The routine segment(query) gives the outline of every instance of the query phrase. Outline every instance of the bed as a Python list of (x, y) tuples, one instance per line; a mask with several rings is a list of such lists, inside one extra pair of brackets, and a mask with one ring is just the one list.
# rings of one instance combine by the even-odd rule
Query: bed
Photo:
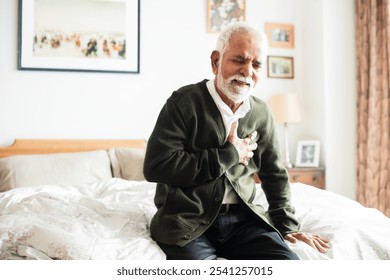
[[(0, 149), (0, 260), (50, 259), (105, 260), (165, 260), (165, 255), (149, 235), (149, 224), (156, 210), (153, 201), (155, 184), (143, 180), (142, 167), (145, 145), (144, 140), (16, 140), (13, 145)], [(350, 260), (367, 259), (371, 260), (390, 259), (390, 219), (377, 210), (363, 207), (361, 204), (337, 194), (300, 183), (291, 183), (292, 198), (302, 231), (320, 234), (330, 241), (330, 250), (323, 255), (302, 242), (294, 244), (287, 242), (292, 249), (303, 260)], [(268, 207), (259, 183), (256, 202)]]

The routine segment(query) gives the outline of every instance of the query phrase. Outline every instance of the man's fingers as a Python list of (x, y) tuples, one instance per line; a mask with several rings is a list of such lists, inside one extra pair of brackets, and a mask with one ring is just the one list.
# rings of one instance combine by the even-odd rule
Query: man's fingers
[(323, 239), (322, 237), (318, 236), (317, 238), (316, 236), (316, 241), (323, 247), (327, 248), (331, 248), (330, 247), (327, 240)]
[(312, 247), (316, 249), (320, 252), (322, 253), (326, 253), (326, 249), (324, 247), (320, 242), (321, 239), (311, 234), (302, 234), (301, 239), (303, 241)]
[(234, 144), (237, 140), (238, 137), (237, 134), (238, 121), (236, 120), (237, 121), (233, 122), (230, 128), (229, 134), (228, 137), (228, 139), (226, 139)]
[(313, 242), (315, 246), (316, 249), (322, 253), (326, 253), (328, 251), (325, 249), (330, 247), (328, 245), (326, 248), (317, 240), (313, 240)]
[(236, 133), (237, 133), (238, 121), (239, 120), (237, 120), (233, 122), (231, 126), (231, 132)]
[(330, 247), (327, 240), (319, 235), (315, 234), (308, 233), (302, 232), (296, 232), (298, 233), (293, 233), (287, 234), (283, 237), (287, 240), (293, 243), (294, 243), (298, 240), (300, 240), (306, 243), (315, 249), (322, 253), (326, 253), (327, 251)]
[(298, 241), (295, 237), (288, 235), (287, 236), (286, 234), (285, 239), (292, 243), (296, 243)]
[(249, 149), (252, 151), (256, 150), (258, 146), (257, 143), (252, 143), (251, 145), (250, 143)]
[(243, 139), (239, 138), (237, 133), (238, 125), (238, 119), (231, 124), (231, 125), (228, 137), (227, 136), (227, 141), (231, 142), (236, 148), (239, 154), (239, 163), (240, 163), (244, 165), (248, 165), (250, 160), (254, 155), (253, 151), (257, 149), (257, 143), (253, 142), (257, 135), (257, 131), (254, 131), (247, 136), (247, 137)]
[(255, 139), (257, 135), (257, 131), (254, 131), (250, 134), (249, 134), (248, 138), (249, 137), (251, 141), (255, 141), (253, 140)]

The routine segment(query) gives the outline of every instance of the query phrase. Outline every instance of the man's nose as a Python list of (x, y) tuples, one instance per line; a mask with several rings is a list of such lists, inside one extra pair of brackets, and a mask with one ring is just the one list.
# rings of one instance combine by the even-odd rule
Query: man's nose
[(251, 63), (247, 63), (243, 65), (242, 66), (240, 70), (240, 75), (241, 73), (244, 77), (248, 78), (246, 77), (252, 77), (254, 69), (253, 68), (252, 64)]

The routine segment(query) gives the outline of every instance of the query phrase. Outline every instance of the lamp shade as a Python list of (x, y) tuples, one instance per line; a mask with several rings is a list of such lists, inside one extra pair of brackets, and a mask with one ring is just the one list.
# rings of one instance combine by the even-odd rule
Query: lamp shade
[(279, 94), (272, 96), (269, 100), (269, 104), (273, 113), (274, 118), (277, 123), (296, 123), (301, 121), (300, 107), (299, 102), (298, 96), (295, 94), (290, 93), (286, 94)]

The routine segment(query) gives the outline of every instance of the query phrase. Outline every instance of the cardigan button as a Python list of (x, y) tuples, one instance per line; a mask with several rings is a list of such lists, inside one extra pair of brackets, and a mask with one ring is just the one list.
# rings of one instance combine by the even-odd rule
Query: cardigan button
[(215, 197), (214, 201), (217, 202), (219, 202), (223, 199), (220, 197)]
[(184, 238), (187, 240), (188, 240), (192, 237), (188, 234), (187, 234), (183, 236), (185, 237)]
[(205, 220), (200, 223), (203, 225), (209, 225), (210, 223), (210, 221), (206, 220)]

